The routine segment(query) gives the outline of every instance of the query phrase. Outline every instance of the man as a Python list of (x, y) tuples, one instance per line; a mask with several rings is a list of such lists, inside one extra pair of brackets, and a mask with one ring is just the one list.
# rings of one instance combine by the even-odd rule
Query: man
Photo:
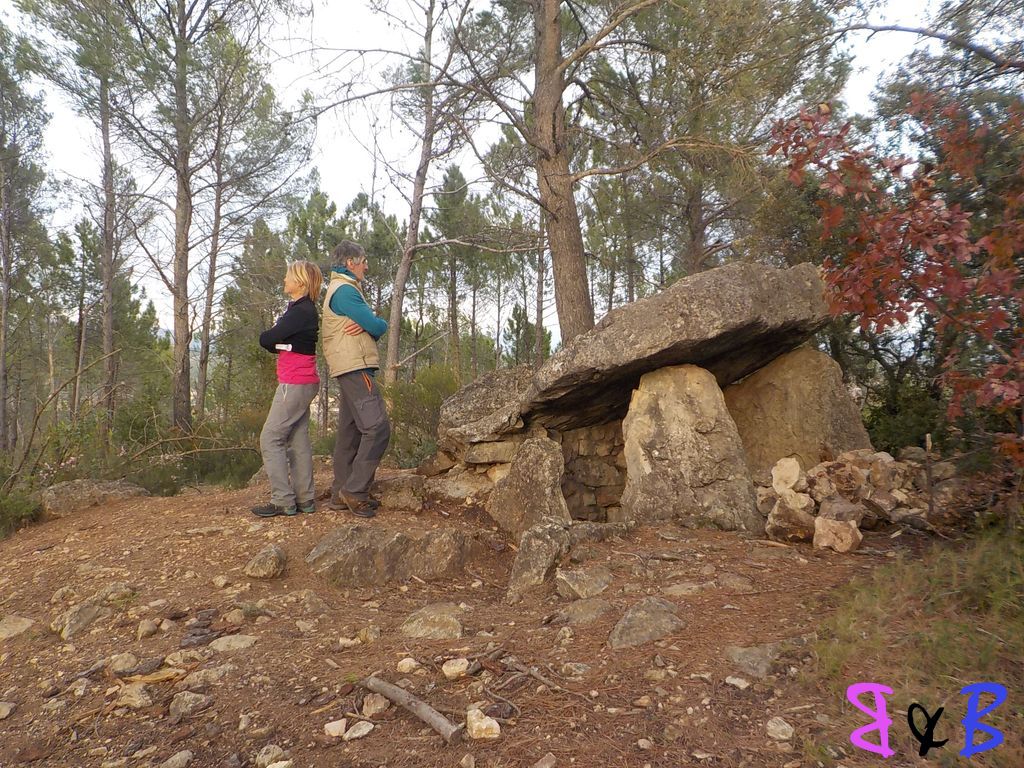
[(339, 414), (333, 461), (334, 480), (329, 508), (337, 510), (346, 509), (358, 517), (370, 518), (376, 515), (377, 502), (369, 498), (369, 489), (380, 461), (389, 443), (390, 426), (384, 402), (375, 379), (379, 358), (376, 342), (388, 329), (387, 322), (373, 313), (360, 289), (368, 268), (366, 252), (359, 244), (345, 240), (333, 250), (331, 274), (322, 311), (323, 349), (330, 376), (338, 382), (340, 390)]

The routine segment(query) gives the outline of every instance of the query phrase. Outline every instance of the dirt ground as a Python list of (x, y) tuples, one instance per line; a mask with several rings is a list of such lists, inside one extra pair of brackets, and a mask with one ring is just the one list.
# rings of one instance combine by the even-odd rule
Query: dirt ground
[[(544, 621), (567, 602), (549, 585), (516, 606), (503, 601), (514, 552), (510, 546), (475, 564), (460, 578), (433, 583), (411, 582), (379, 589), (337, 589), (310, 572), (304, 557), (335, 526), (355, 519), (323, 508), (315, 514), (259, 521), (248, 508), (264, 500), (264, 489), (235, 491), (206, 490), (171, 498), (128, 499), (27, 528), (0, 543), (0, 616), (17, 615), (36, 621), (29, 630), (0, 644), (0, 700), (17, 704), (12, 714), (0, 722), (0, 768), (28, 763), (37, 766), (158, 766), (182, 749), (194, 753), (189, 767), (252, 765), (266, 744), (280, 745), (297, 768), (464, 765), (528, 768), (551, 752), (557, 766), (703, 766), (796, 768), (820, 765), (822, 744), (845, 766), (873, 764), (850, 755), (849, 730), (835, 718), (841, 704), (814, 694), (800, 679), (808, 651), (801, 646), (827, 616), (835, 588), (886, 561), (898, 547), (920, 547), (920, 539), (883, 532), (867, 534), (861, 555), (844, 555), (745, 539), (735, 534), (655, 526), (584, 548), (579, 557), (609, 567), (615, 580), (603, 594), (616, 608), (589, 625), (564, 629)], [(114, 703), (125, 683), (96, 662), (127, 651), (153, 666), (176, 650), (197, 618), (212, 618), (211, 629), (257, 637), (251, 649), (216, 654), (181, 665), (186, 672), (227, 663), (236, 668), (206, 691), (213, 704), (188, 718), (170, 717), (169, 702), (180, 689), (180, 677), (150, 682), (153, 705), (133, 710)], [(396, 706), (372, 718), (376, 728), (366, 737), (349, 743), (324, 736), (324, 725), (355, 711), (364, 692), (356, 683), (371, 673), (397, 683), (460, 723), (468, 704), (481, 701), (503, 708), (500, 739), (448, 746), (419, 720)], [(673, 598), (686, 629), (661, 641), (619, 651), (608, 647), (608, 635), (628, 605), (682, 581), (706, 585), (694, 594)], [(128, 582), (135, 594), (114, 603), (113, 614), (65, 642), (48, 629), (55, 615), (113, 582)], [(447, 526), (477, 529), (493, 525), (479, 507), (434, 505), (415, 515), (382, 508), (372, 525), (408, 531)], [(404, 618), (427, 603), (453, 601), (463, 608), (464, 638), (454, 641), (409, 640), (397, 631)], [(751, 646), (789, 640), (775, 673), (762, 681), (742, 673), (723, 655), (726, 645)], [(498, 646), (558, 687), (510, 671), (498, 661), (488, 662), (482, 674), (449, 681), (440, 672), (446, 659), (480, 655)], [(251, 580), (242, 572), (249, 559), (269, 542), (280, 544), (290, 558), (282, 578)], [(780, 716), (794, 728), (795, 738), (781, 743), (766, 735), (766, 722)], [(375, 643), (344, 647), (339, 641), (371, 625), (382, 631)], [(174, 622), (150, 638), (136, 639), (140, 620)], [(226, 622), (227, 612), (242, 605), (249, 616), (241, 627)], [(403, 676), (395, 667), (406, 656), (420, 661), (421, 669)], [(582, 676), (562, 675), (566, 662), (588, 665)], [(745, 690), (725, 682), (730, 675), (748, 678)], [(218, 589), (217, 576), (231, 583)]]

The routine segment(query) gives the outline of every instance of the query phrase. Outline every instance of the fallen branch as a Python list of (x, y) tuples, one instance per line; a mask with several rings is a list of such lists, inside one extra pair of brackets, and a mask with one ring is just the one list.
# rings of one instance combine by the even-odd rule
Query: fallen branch
[(520, 673), (530, 676), (537, 680), (551, 689), (560, 692), (576, 696), (591, 704), (591, 699), (585, 694), (570, 690), (563, 687), (542, 675), (535, 668), (527, 667), (520, 662), (513, 656), (508, 656), (501, 660), (505, 666)]
[(460, 743), (464, 725), (454, 725), (443, 715), (420, 699), (399, 687), (375, 677), (371, 676), (360, 682), (363, 687), (373, 692), (381, 695), (410, 712), (442, 736), (446, 746)]

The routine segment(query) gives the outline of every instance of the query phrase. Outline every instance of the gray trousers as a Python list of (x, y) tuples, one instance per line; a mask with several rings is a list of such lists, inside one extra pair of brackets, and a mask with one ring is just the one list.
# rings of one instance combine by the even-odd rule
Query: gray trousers
[(312, 451), (309, 434), (309, 408), (319, 389), (319, 384), (279, 384), (269, 413), (260, 436), (260, 444), (265, 468), (271, 484), (271, 503), (281, 507), (288, 507), (312, 501), (315, 495), (313, 476)]
[(332, 490), (335, 494), (343, 491), (347, 494), (363, 500), (369, 498), (369, 490), (382, 457), (388, 447), (391, 429), (384, 401), (374, 377), (362, 371), (355, 371), (335, 377), (340, 389), (338, 420), (333, 460), (334, 480)]

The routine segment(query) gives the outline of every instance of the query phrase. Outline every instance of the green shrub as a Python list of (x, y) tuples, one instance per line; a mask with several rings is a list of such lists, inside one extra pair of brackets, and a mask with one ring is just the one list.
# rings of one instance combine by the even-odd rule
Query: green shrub
[(413, 381), (397, 381), (383, 393), (391, 405), (392, 436), (389, 451), (389, 458), (400, 467), (410, 467), (415, 466), (436, 451), (436, 439), (440, 408), (443, 400), (457, 390), (453, 372), (445, 366), (437, 365), (419, 369)]
[(0, 495), (0, 538), (38, 519), (42, 510), (38, 500), (34, 497), (17, 491), (13, 491), (6, 494)]
[(925, 388), (912, 383), (906, 383), (882, 393), (880, 403), (869, 403), (865, 415), (864, 421), (872, 443), (877, 450), (890, 452), (894, 455), (904, 446), (923, 446), (928, 433), (936, 434), (941, 423), (944, 406)]

